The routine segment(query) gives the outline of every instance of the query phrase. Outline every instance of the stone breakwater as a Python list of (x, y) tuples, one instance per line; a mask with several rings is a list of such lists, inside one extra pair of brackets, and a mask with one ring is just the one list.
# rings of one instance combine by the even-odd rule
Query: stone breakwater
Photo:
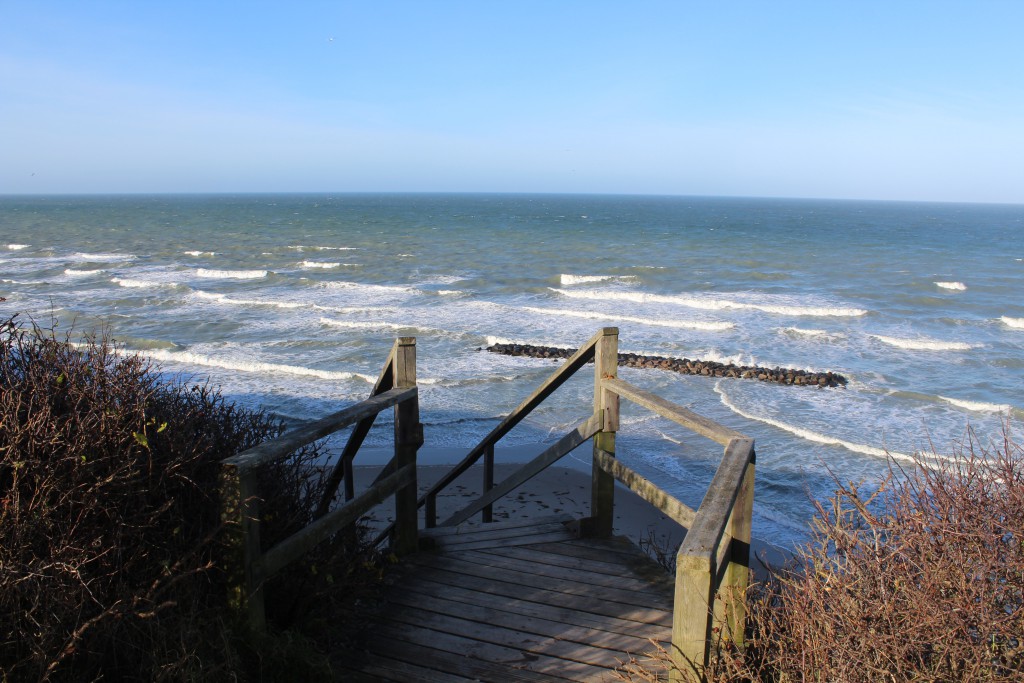
[[(847, 380), (843, 375), (831, 372), (818, 373), (789, 368), (770, 368), (755, 366), (744, 366), (683, 358), (676, 358), (625, 353), (619, 353), (618, 366), (674, 371), (683, 374), (744, 379), (752, 379), (783, 384), (822, 387), (846, 386)], [(577, 349), (570, 349), (519, 344), (496, 344), (485, 348), (489, 352), (507, 355), (549, 359), (565, 359), (575, 353)]]

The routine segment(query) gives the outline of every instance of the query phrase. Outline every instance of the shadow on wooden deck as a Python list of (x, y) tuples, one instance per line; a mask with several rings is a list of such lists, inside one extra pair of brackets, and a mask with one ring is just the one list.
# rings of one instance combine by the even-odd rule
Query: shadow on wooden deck
[(565, 515), (538, 519), (431, 529), (421, 532), (426, 544), (434, 548), (405, 557), (385, 592), (383, 603), (368, 620), (363, 649), (337, 665), (350, 670), (352, 681), (452, 682), (467, 681), (616, 681), (614, 669), (630, 658), (652, 650), (651, 639), (667, 644), (672, 634), (673, 578), (626, 539), (578, 538), (572, 518)]

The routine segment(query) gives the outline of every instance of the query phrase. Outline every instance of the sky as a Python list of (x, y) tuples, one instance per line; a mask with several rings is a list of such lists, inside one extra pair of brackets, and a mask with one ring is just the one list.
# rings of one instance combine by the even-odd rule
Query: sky
[(798, 197), (1024, 203), (1024, 1), (884, 0), (606, 2), (602, 0), (275, 2), (218, 0), (159, 2), (0, 0), (0, 193), (315, 192), (525, 192)]

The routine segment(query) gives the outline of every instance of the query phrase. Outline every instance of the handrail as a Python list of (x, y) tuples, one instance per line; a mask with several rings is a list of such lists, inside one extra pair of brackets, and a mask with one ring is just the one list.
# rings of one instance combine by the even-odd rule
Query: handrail
[[(689, 531), (678, 549), (671, 657), (677, 666), (670, 676), (671, 681), (702, 680), (715, 635), (742, 643), (746, 588), (749, 578), (749, 552), (755, 458), (752, 438), (617, 378), (617, 328), (605, 328), (592, 338), (471, 451), (453, 470), (421, 498), (420, 503), (426, 502), (426, 526), (434, 526), (436, 494), (463, 473), (516, 424), (590, 359), (595, 360), (594, 415), (492, 489), (485, 485), (484, 494), (442, 522), (443, 526), (458, 525), (483, 510), (587, 440), (593, 438), (591, 517), (580, 521), (581, 532), (601, 536), (612, 534), (614, 484), (617, 480)], [(699, 508), (694, 510), (615, 458), (615, 432), (619, 429), (619, 399), (627, 399), (725, 447), (722, 460)]]
[(595, 414), (583, 422), (531, 461), (524, 465), (498, 485), (444, 521), (440, 526), (454, 526), (466, 521), (475, 514), (535, 476), (599, 432), (602, 426), (602, 420), (600, 414)]
[(746, 607), (745, 599), (749, 576), (749, 557), (756, 454), (753, 439), (737, 438), (730, 441), (719, 467), (677, 554), (675, 601), (673, 616), (672, 658), (676, 669), (670, 677), (671, 681), (702, 680), (715, 641), (742, 644)]
[(541, 403), (580, 369), (594, 358), (596, 346), (610, 328), (606, 328), (596, 334), (583, 345), (535, 390), (510, 413), (456, 465), (422, 495), (418, 501), (417, 506), (425, 506), (426, 527), (430, 528), (436, 526), (436, 497), (439, 492), (448, 486), (478, 461), (481, 456), (524, 419)]
[[(267, 579), (342, 529), (351, 526), (361, 515), (391, 495), (395, 496), (395, 522), (392, 548), (396, 554), (404, 554), (417, 549), (416, 490), (416, 452), (422, 442), (415, 363), (415, 338), (399, 338), (394, 344), (380, 378), (369, 398), (221, 461), (220, 483), (221, 517), (224, 524), (224, 562), (227, 578), (229, 607), (243, 615), (255, 630), (265, 630), (263, 585)], [(259, 499), (257, 490), (259, 467), (280, 459), (299, 448), (353, 424), (357, 425), (353, 435), (365, 427), (361, 437), (348, 439), (353, 455), (379, 412), (393, 406), (395, 415), (395, 454), (392, 460), (394, 473), (371, 485), (367, 491), (329, 513), (323, 500), (313, 522), (263, 552), (260, 545)], [(332, 472), (331, 479), (350, 473), (350, 462), (346, 468)], [(327, 505), (333, 498), (334, 490), (330, 490)]]
[(740, 433), (718, 424), (711, 420), (619, 379), (605, 379), (603, 383), (604, 388), (610, 390), (618, 395), (644, 407), (724, 446), (728, 444), (732, 439), (744, 437)]
[(657, 486), (634, 470), (623, 464), (611, 454), (601, 449), (596, 449), (594, 455), (595, 464), (613, 476), (635, 493), (681, 526), (688, 529), (693, 525), (697, 512)]

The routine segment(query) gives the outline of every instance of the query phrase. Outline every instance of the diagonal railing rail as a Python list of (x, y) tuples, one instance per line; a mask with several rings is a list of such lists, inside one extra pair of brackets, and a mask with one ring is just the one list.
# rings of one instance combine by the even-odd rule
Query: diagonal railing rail
[[(229, 606), (258, 630), (265, 629), (264, 582), (320, 543), (353, 524), (366, 512), (390, 496), (395, 496), (395, 523), (392, 529), (392, 548), (398, 556), (416, 550), (418, 543), (416, 493), (416, 453), (422, 441), (416, 381), (416, 350), (414, 338), (399, 338), (394, 344), (378, 381), (368, 399), (222, 461), (220, 477), (221, 514), (224, 525), (224, 563), (227, 576)], [(283, 457), (312, 442), (352, 425), (356, 425), (336, 468), (328, 478), (332, 485), (321, 502), (315, 521), (265, 551), (261, 548), (258, 479), (260, 467)], [(333, 510), (329, 507), (342, 476), (346, 479), (346, 490), (351, 491), (351, 460), (376, 417), (382, 410), (394, 407), (394, 454), (389, 467), (389, 473), (356, 498), (347, 494), (345, 504)]]
[[(612, 534), (615, 481), (619, 482), (688, 530), (677, 554), (671, 654), (674, 666), (669, 678), (673, 681), (701, 680), (716, 642), (742, 645), (749, 560), (755, 462), (754, 440), (618, 378), (618, 328), (604, 328), (588, 341), (504, 419), (453, 468), (421, 497), (417, 503), (425, 507), (425, 526), (436, 525), (436, 495), (485, 456), (484, 494), (442, 522), (443, 527), (460, 524), (480, 512), (488, 522), (490, 506), (585, 442), (593, 439), (591, 517), (580, 521), (581, 533), (600, 537)], [(615, 458), (615, 437), (619, 427), (620, 398), (628, 400), (725, 447), (722, 460), (698, 509), (694, 510)], [(487, 467), (498, 441), (587, 363), (595, 362), (593, 412), (575, 428), (495, 486), (492, 481), (493, 465)]]

